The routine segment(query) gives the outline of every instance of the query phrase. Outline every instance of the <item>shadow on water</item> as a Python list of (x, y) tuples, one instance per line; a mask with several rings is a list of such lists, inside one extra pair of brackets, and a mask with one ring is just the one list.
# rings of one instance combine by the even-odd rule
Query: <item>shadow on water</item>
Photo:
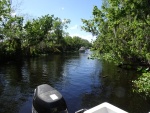
[(23, 77), (22, 79), (21, 68), (19, 67), (22, 67), (22, 63), (21, 62), (17, 62), (16, 64), (15, 62), (15, 65), (11, 63), (5, 65), (0, 67), (0, 76), (1, 80), (0, 81), (0, 85), (2, 88), (0, 90), (0, 112), (3, 113), (13, 113), (18, 112), (18, 107), (19, 107), (18, 103), (20, 103), (20, 104), (26, 101), (26, 99), (29, 95), (27, 94), (31, 92), (29, 86), (28, 88), (28, 84), (24, 84), (22, 81)]
[(106, 101), (119, 107), (131, 113), (142, 113), (150, 111), (150, 103), (143, 99), (138, 95), (134, 94), (132, 91), (132, 86), (131, 82), (136, 74), (134, 71), (129, 71), (118, 68), (111, 64), (104, 62), (96, 60), (88, 59), (89, 53), (77, 53), (75, 54), (68, 54), (60, 55), (46, 56), (35, 58), (23, 60), (19, 62), (11, 62), (7, 64), (0, 66), (0, 113), (31, 113), (32, 99), (34, 88), (38, 85), (46, 83), (52, 86), (62, 93), (66, 101), (69, 111), (69, 113), (73, 113), (78, 110), (84, 108), (90, 108), (99, 104)]
[(82, 97), (82, 106), (84, 106), (86, 108), (90, 108), (102, 103), (103, 102), (108, 102), (114, 105), (119, 107), (124, 110), (129, 112), (130, 113), (148, 113), (149, 110), (150, 112), (150, 103), (149, 103), (137, 94), (133, 93), (132, 88), (132, 82), (131, 82), (135, 77), (135, 76), (137, 73), (133, 71), (125, 70), (118, 68), (112, 64), (111, 64), (104, 62), (102, 64), (103, 69), (99, 75), (99, 77), (101, 81), (101, 86), (99, 87), (93, 87), (91, 92), (86, 94), (83, 94)]
[[(31, 113), (31, 107), (33, 91), (36, 86), (45, 83), (47, 83), (53, 86), (56, 80), (58, 82), (61, 75), (60, 74), (62, 70), (61, 66), (62, 66), (64, 59), (63, 61), (60, 57), (62, 56), (56, 56), (55, 55), (55, 60), (53, 60), (54, 57), (50, 57), (46, 58), (45, 56), (43, 59), (43, 57), (27, 60), (22, 61), (18, 62), (10, 62), (0, 67), (0, 109), (0, 113), (18, 113), (16, 112), (24, 113)], [(23, 112), (22, 108), (26, 111)], [(52, 81), (52, 82), (49, 81), (53, 80)], [(24, 105), (23, 107), (21, 106)], [(23, 108), (28, 108), (26, 109)], [(30, 111), (30, 112), (26, 112), (29, 111)]]

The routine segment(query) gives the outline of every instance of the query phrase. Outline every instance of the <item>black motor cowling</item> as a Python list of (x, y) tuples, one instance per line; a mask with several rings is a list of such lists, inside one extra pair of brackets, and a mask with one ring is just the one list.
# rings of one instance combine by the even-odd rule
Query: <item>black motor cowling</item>
[(48, 85), (48, 84), (45, 84), (37, 86), (37, 88), (35, 90), (33, 99), (32, 112), (33, 113), (68, 113), (67, 108), (66, 102), (65, 101), (61, 94), (55, 89)]

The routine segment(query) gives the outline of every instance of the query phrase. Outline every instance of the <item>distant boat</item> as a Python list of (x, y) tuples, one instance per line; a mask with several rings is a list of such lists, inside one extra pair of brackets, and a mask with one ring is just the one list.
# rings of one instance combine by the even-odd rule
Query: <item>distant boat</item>
[(85, 52), (86, 48), (85, 47), (81, 47), (79, 50), (79, 52)]

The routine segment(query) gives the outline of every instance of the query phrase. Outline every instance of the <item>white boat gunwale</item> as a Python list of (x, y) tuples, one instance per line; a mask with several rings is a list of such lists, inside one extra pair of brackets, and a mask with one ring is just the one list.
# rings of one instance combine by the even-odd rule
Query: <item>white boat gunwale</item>
[(106, 102), (105, 102), (92, 108), (84, 112), (85, 113), (129, 113), (113, 105)]

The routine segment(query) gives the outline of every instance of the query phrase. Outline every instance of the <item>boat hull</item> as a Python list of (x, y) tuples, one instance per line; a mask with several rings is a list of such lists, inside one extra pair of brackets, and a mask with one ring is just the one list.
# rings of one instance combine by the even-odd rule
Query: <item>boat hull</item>
[(117, 107), (106, 102), (105, 102), (103, 103), (88, 110), (83, 113), (129, 113)]

